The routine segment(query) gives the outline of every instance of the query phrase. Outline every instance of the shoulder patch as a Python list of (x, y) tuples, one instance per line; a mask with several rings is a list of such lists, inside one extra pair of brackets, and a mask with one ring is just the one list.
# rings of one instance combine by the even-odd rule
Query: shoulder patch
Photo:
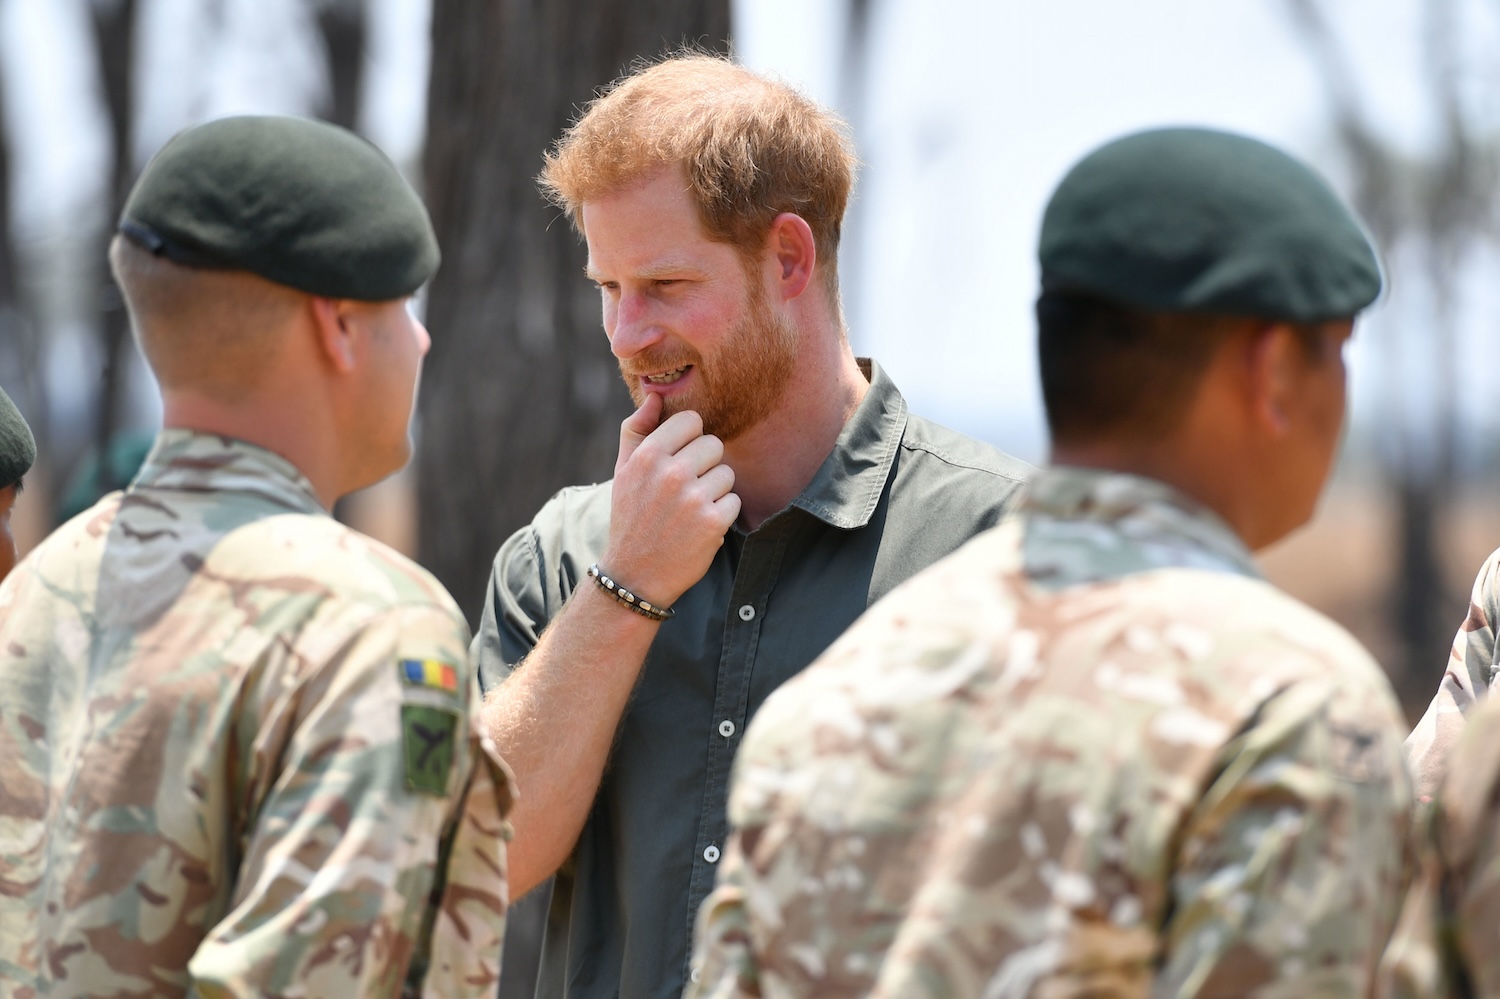
[(440, 661), (407, 659), (398, 662), (398, 668), (402, 681), (408, 684), (456, 693), (458, 689), (458, 672), (455, 666)]
[(455, 740), (460, 727), (460, 716), (456, 711), (427, 705), (409, 703), (401, 705), (401, 722), (405, 764), (405, 782), (410, 789), (441, 796), (447, 794), (450, 774), (455, 756)]

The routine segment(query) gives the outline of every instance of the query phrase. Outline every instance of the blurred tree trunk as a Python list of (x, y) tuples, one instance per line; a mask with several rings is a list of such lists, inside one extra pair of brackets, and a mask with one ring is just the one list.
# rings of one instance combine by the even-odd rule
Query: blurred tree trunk
[[(545, 151), (596, 92), (640, 58), (655, 58), (685, 42), (722, 48), (730, 32), (729, 0), (440, 0), (433, 5), (432, 64), (423, 184), (445, 258), (430, 290), (426, 319), (433, 339), (423, 378), (418, 476), (420, 560), (450, 589), (472, 622), (477, 621), (493, 556), (504, 537), (526, 524), (548, 497), (564, 485), (602, 481), (612, 474), (619, 429), (631, 406), (602, 333), (598, 295), (581, 276), (587, 255), (567, 219), (541, 199), (534, 181)], [(540, 889), (513, 910), (500, 993), (504, 997), (531, 996), (548, 892)]]
[(122, 400), (135, 345), (128, 334), (128, 317), (122, 297), (107, 267), (105, 250), (112, 235), (135, 175), (130, 151), (132, 94), (132, 64), (137, 6), (135, 0), (117, 0), (107, 3), (96, 3), (91, 6), (106, 107), (111, 127), (112, 172), (107, 217), (101, 249), (95, 258), (101, 268), (98, 302), (104, 366), (94, 444), (97, 474), (96, 491), (99, 496), (125, 484), (117, 480), (113, 462), (108, 460), (111, 444), (120, 425)]
[(40, 368), (40, 348), (34, 323), (28, 321), (19, 279), (19, 260), (13, 240), (10, 211), (10, 160), (9, 135), (4, 118), (0, 113), (0, 384), (27, 418), (44, 457), (47, 443), (47, 408)]
[(333, 123), (351, 130), (355, 129), (360, 99), (365, 52), (366, 12), (363, 0), (324, 0), (317, 12), (317, 23), (327, 54), (329, 70), (330, 94), (324, 117)]

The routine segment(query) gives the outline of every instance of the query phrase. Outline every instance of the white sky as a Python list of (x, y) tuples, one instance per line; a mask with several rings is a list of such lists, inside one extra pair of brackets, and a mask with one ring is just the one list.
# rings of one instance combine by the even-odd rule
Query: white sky
[[(1205, 124), (1237, 130), (1271, 141), (1314, 163), (1344, 186), (1326, 131), (1326, 100), (1306, 51), (1292, 31), (1281, 0), (1050, 0), (1046, 3), (940, 0), (875, 2), (868, 90), (862, 108), (848, 108), (837, 83), (844, 0), (742, 0), (736, 10), (737, 55), (751, 67), (775, 72), (851, 116), (864, 168), (841, 266), (847, 274), (846, 305), (856, 348), (880, 359), (917, 410), (1034, 461), (1043, 458), (1044, 445), (1030, 309), (1037, 283), (1033, 246), (1043, 206), (1058, 178), (1082, 155), (1111, 137), (1158, 124)], [(1415, 84), (1420, 68), (1415, 0), (1339, 0), (1331, 5), (1356, 61), (1356, 74), (1375, 122), (1404, 147), (1420, 149), (1429, 129)], [(1352, 352), (1355, 412), (1374, 407), (1375, 382), (1365, 377), (1371, 332)], [(1363, 327), (1379, 330), (1381, 303)]]

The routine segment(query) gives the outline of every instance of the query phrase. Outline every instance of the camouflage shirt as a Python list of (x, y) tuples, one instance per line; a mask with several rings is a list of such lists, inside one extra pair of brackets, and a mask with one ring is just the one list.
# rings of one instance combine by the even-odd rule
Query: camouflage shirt
[(1355, 996), (1367, 993), (1393, 921), (1408, 860), (1411, 795), (1400, 757), (1401, 721), (1383, 673), (1346, 632), (1260, 580), (1244, 547), (1217, 517), (1162, 485), (1130, 476), (1054, 468), (1035, 479), (1017, 514), (891, 593), (806, 671), (771, 696), (751, 725), (737, 761), (729, 808), (734, 830), (715, 890), (699, 913), (694, 996), (852, 997)]
[(1422, 810), (1431, 838), (1422, 860), (1421, 874), (1407, 901), (1398, 930), (1386, 956), (1385, 997), (1500, 997), (1500, 855), (1500, 699), (1489, 698), (1474, 708), (1451, 749), (1451, 760), (1432, 809)]
[(510, 792), (506, 771), (477, 727), (478, 690), (466, 665), (467, 627), (452, 600), (428, 572), (326, 516), (306, 479), (291, 464), (259, 447), (171, 429), (162, 434), (136, 481), (54, 532), (0, 587), (0, 978), (5, 996), (222, 996), (493, 995), (506, 903), (503, 839)]
[(1500, 662), (1497, 658), (1495, 622), (1500, 621), (1500, 550), (1490, 556), (1481, 568), (1474, 583), (1468, 612), (1456, 635), (1438, 691), (1423, 717), (1407, 739), (1405, 749), (1418, 795), (1429, 800), (1442, 783), (1447, 769), (1447, 763), (1464, 730), (1466, 716), (1472, 707), (1485, 697), (1500, 671)]

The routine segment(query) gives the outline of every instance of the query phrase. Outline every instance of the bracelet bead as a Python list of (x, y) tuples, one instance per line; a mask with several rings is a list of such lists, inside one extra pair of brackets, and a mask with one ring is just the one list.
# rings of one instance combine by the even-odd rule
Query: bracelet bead
[(672, 608), (663, 608), (639, 597), (609, 576), (595, 563), (588, 568), (587, 573), (598, 585), (612, 596), (615, 600), (646, 617), (656, 621), (665, 621), (676, 615)]

